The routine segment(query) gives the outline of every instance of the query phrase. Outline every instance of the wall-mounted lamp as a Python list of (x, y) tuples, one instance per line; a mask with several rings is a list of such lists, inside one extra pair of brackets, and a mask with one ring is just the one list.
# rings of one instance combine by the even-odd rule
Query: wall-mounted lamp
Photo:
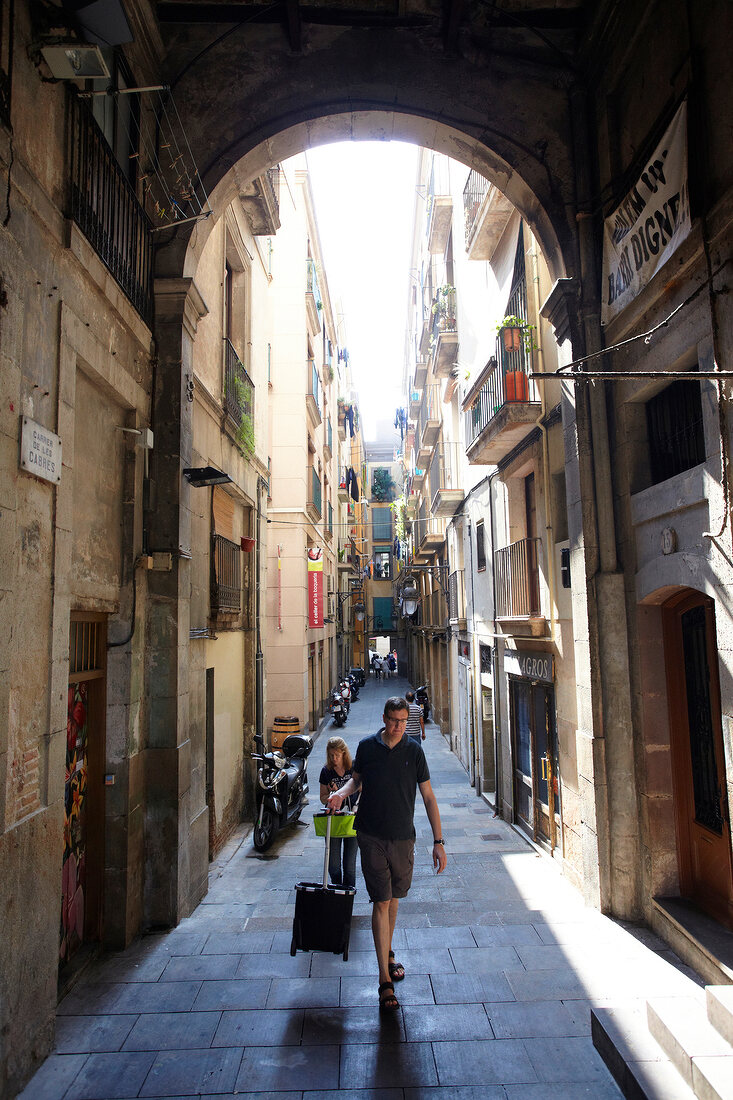
[(365, 617), (365, 608), (363, 603), (359, 602), (354, 604), (353, 609), (355, 617), (358, 622), (363, 622)]
[(408, 577), (402, 587), (400, 600), (401, 612), (404, 617), (411, 617), (416, 612), (419, 601), (419, 593), (415, 582), (412, 577)]
[(110, 78), (110, 73), (99, 46), (72, 40), (65, 43), (54, 42), (41, 46), (41, 52), (54, 78), (61, 80), (69, 80), (85, 78)]
[(224, 484), (228, 483), (232, 481), (231, 477), (227, 474), (211, 466), (195, 468), (187, 468), (182, 471), (184, 478), (194, 487), (201, 487)]

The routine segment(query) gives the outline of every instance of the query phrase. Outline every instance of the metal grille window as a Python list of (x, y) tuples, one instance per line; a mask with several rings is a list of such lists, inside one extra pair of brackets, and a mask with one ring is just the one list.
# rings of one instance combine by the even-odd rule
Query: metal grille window
[(93, 673), (102, 674), (104, 667), (104, 623), (101, 619), (84, 618), (72, 619), (70, 626), (69, 679), (89, 679)]
[(705, 461), (705, 451), (702, 406), (699, 385), (683, 381), (678, 381), (671, 384), (650, 400), (646, 406), (651, 474), (652, 484), (656, 484)]
[(463, 194), (465, 233), (466, 246), (468, 246), (481, 203), (488, 192), (490, 185), (488, 180), (474, 169), (469, 174)]
[(479, 647), (480, 661), (480, 669), (481, 673), (491, 673), (492, 669), (492, 651), (490, 647), (481, 643)]
[(238, 612), (241, 607), (241, 547), (221, 535), (213, 534), (212, 539), (213, 544), (212, 561), (211, 602), (212, 612)]
[(476, 525), (477, 571), (484, 571), (486, 568), (486, 556), (484, 530), (484, 521), (479, 521)]

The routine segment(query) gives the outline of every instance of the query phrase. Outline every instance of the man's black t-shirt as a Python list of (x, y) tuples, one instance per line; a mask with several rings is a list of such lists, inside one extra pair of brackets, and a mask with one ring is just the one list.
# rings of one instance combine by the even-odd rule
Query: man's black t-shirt
[(355, 824), (356, 830), (382, 839), (401, 840), (415, 838), (414, 813), (417, 785), (430, 779), (428, 765), (421, 745), (404, 735), (394, 748), (389, 749), (382, 740), (381, 731), (359, 742), (352, 769), (361, 777), (362, 789)]

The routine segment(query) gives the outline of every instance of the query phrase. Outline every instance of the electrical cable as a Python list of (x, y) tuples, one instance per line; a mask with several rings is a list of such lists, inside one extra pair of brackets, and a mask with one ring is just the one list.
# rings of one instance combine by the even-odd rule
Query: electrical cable
[[(612, 353), (642, 339), (649, 345), (654, 334), (667, 325), (683, 308), (691, 303), (731, 261), (730, 257), (725, 260), (685, 299), (664, 319), (648, 330), (575, 360), (553, 372), (534, 372), (529, 376), (536, 379), (551, 378), (574, 378), (583, 377), (585, 372), (572, 370), (577, 366)], [(622, 371), (617, 372), (603, 372), (622, 379), (628, 376)], [(664, 372), (648, 372), (650, 377), (663, 376)]]

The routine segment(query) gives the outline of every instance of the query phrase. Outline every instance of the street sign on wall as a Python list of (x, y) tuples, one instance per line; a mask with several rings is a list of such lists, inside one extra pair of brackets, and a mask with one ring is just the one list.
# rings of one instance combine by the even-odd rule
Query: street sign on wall
[(23, 416), (22, 421), (20, 463), (21, 469), (37, 477), (55, 484), (61, 481), (62, 460), (61, 455), (62, 450), (60, 437), (36, 422)]

